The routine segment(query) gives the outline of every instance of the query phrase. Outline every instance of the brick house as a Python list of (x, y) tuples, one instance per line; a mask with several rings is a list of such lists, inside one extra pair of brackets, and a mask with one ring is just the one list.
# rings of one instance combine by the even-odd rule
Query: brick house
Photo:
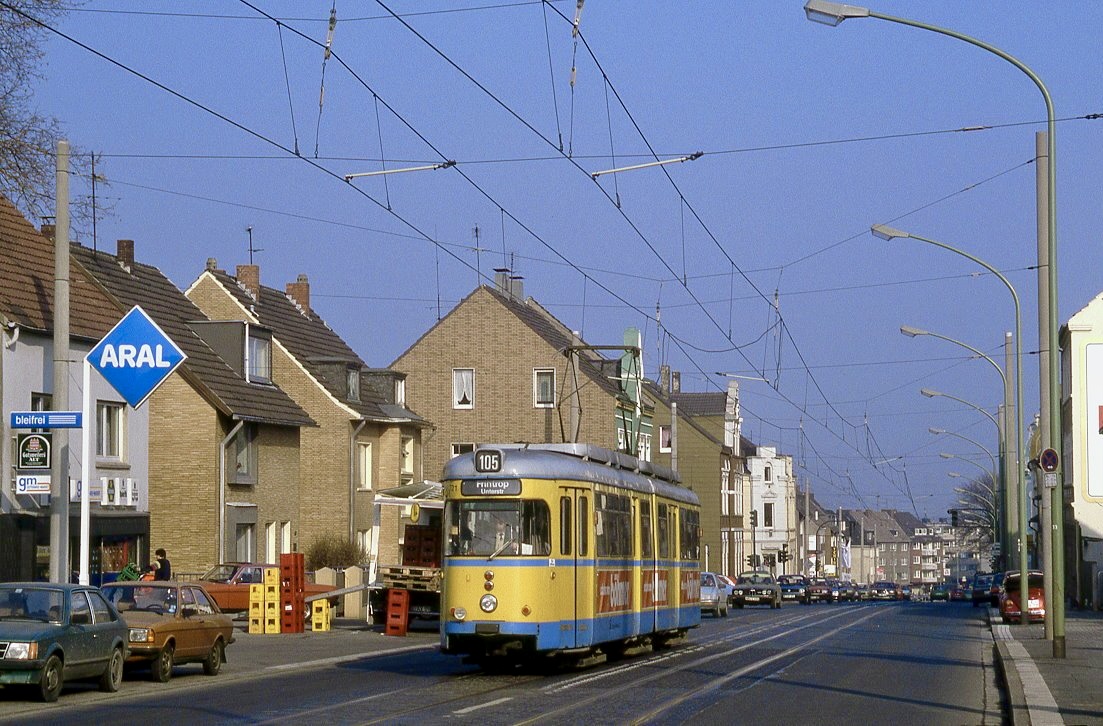
[(300, 430), (316, 425), (309, 415), (273, 381), (269, 365), (257, 353), (264, 350), (263, 332), (239, 331), (238, 337), (211, 326), (201, 311), (157, 268), (135, 262), (133, 241), (119, 240), (116, 256), (74, 245), (72, 258), (121, 312), (138, 304), (189, 357), (148, 400), (149, 432), (149, 484), (150, 536), (153, 546), (167, 548), (176, 573), (199, 573), (218, 562), (272, 560), (273, 543), (257, 536), (272, 523), (280, 534), (274, 548), (283, 553), (295, 550), (298, 525)]
[[(408, 404), (433, 423), (435, 430), (425, 443), (425, 470), (430, 477), (438, 476), (448, 458), (472, 450), (477, 443), (514, 442), (554, 443), (574, 440), (622, 451), (635, 401), (619, 384), (618, 360), (606, 359), (582, 342), (570, 330), (531, 298), (525, 299), (516, 285), (500, 273), (496, 287), (479, 286), (414, 343), (389, 366), (408, 373)], [(644, 401), (638, 438), (641, 458), (649, 459), (653, 412)]]
[[(261, 285), (259, 265), (239, 265), (233, 277), (209, 260), (207, 268), (184, 293), (212, 320), (206, 326), (240, 337), (243, 331), (261, 331), (269, 338), (273, 382), (289, 393), (318, 425), (301, 431), (299, 463), (293, 474), (301, 483), (298, 490), (296, 543), (303, 552), (325, 535), (336, 535), (356, 544), (368, 558), (375, 557), (371, 541), (374, 496), (380, 491), (423, 481), (421, 433), (429, 424), (405, 407), (406, 375), (394, 370), (372, 370), (311, 307), (309, 280), (302, 274), (283, 291)], [(268, 531), (269, 542), (279, 534)]]
[[(69, 327), (70, 361), (69, 389), (67, 400), (55, 400), (53, 388), (54, 334), (54, 247), (51, 229), (44, 227), (41, 235), (6, 198), (0, 196), (0, 323), (3, 327), (0, 348), (0, 399), (3, 411), (3, 440), (10, 443), (0, 449), (0, 465), (6, 474), (0, 482), (0, 581), (45, 580), (50, 576), (51, 494), (21, 491), (14, 475), (17, 463), (14, 459), (18, 434), (34, 433), (28, 429), (13, 430), (10, 425), (10, 411), (81, 410), (83, 397), (80, 359), (115, 325), (123, 311), (88, 278), (72, 258), (68, 277), (70, 286)], [(102, 568), (118, 569), (130, 562), (148, 563), (150, 522), (146, 491), (148, 466), (146, 458), (147, 412), (141, 409), (124, 418), (128, 426), (105, 429), (89, 421), (84, 428), (97, 439), (97, 458), (92, 471), (90, 538), (93, 576)], [(76, 488), (54, 482), (54, 490), (70, 499), (66, 542), (65, 559), (73, 570), (78, 562), (80, 527)], [(68, 439), (68, 477), (80, 478), (81, 429), (52, 431), (54, 456), (64, 456), (63, 440)], [(121, 477), (136, 488), (134, 497), (117, 506), (100, 505), (99, 477)], [(97, 419), (112, 419), (126, 408), (124, 400), (105, 382), (95, 379), (92, 390), (99, 408)]]

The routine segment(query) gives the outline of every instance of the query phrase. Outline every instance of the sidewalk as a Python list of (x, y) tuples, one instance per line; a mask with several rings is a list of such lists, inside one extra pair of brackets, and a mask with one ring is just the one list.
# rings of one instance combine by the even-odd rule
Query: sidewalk
[(1066, 644), (1066, 658), (1054, 659), (1052, 642), (1045, 639), (1043, 625), (1000, 625), (998, 612), (991, 608), (989, 615), (1009, 697), (1012, 723), (1018, 726), (1029, 724), (1036, 726), (1055, 724), (1094, 724), (1103, 726), (1103, 613), (1087, 611), (1067, 611), (1065, 624)]

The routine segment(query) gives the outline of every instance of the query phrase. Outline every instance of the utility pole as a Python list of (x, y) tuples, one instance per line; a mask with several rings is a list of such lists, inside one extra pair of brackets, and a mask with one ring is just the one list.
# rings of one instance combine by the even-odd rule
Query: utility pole
[[(70, 342), (70, 262), (69, 239), (70, 226), (69, 209), (69, 142), (63, 139), (57, 142), (56, 173), (56, 209), (54, 251), (53, 359), (51, 409), (56, 411), (67, 410), (68, 405)], [(50, 581), (57, 583), (70, 582), (69, 547), (69, 462), (68, 429), (53, 429), (53, 447), (51, 469), (50, 544)], [(84, 427), (92, 426), (94, 422), (84, 421)]]

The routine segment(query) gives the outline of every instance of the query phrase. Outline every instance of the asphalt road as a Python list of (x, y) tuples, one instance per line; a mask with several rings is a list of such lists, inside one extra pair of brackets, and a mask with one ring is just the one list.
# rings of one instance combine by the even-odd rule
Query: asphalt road
[(129, 689), (124, 697), (81, 704), (74, 701), (33, 713), (20, 713), (19, 723), (143, 723), (234, 724), (370, 723), (421, 724), (442, 722), (492, 724), (545, 723), (720, 723), (791, 724), (795, 723), (1000, 724), (1000, 702), (992, 663), (992, 639), (978, 611), (952, 603), (893, 603), (889, 604), (786, 606), (780, 610), (752, 609), (733, 611), (729, 618), (708, 618), (681, 646), (580, 670), (489, 674), (428, 649), (317, 665), (292, 671), (259, 671), (246, 677), (227, 679), (197, 677), (184, 681), (186, 688)]

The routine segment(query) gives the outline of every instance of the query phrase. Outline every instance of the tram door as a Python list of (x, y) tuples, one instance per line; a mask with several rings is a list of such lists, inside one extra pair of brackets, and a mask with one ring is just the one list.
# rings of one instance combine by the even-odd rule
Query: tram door
[(591, 533), (592, 529), (592, 498), (589, 491), (583, 488), (562, 486), (559, 491), (559, 556), (553, 588), (556, 599), (562, 609), (560, 613), (561, 647), (583, 647), (593, 643), (594, 585), (596, 570)]
[(657, 629), (657, 609), (664, 604), (667, 590), (665, 579), (666, 573), (660, 571), (656, 556), (656, 544), (651, 499), (641, 498), (638, 502), (639, 525), (636, 529), (640, 534), (640, 567), (635, 570), (639, 579), (634, 590), (640, 593), (640, 633), (649, 633)]

